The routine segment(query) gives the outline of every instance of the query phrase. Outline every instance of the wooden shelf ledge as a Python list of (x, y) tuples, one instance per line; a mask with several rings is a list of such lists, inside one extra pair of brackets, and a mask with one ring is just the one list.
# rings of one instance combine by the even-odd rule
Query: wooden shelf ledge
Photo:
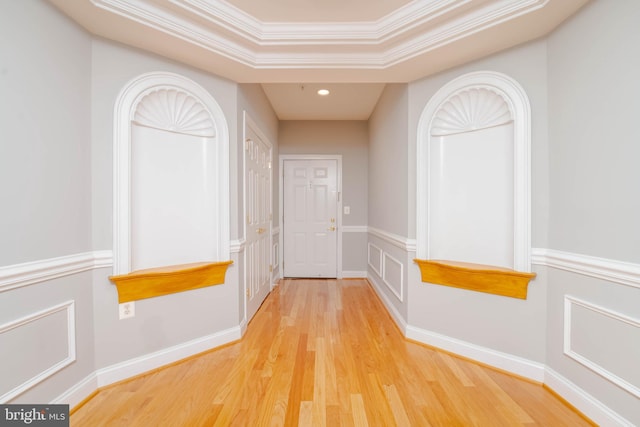
[(413, 259), (420, 267), (423, 282), (442, 285), (522, 299), (526, 299), (529, 281), (535, 277), (535, 273), (518, 272), (507, 268), (487, 265), (445, 260), (429, 260)]
[(169, 266), (135, 271), (124, 275), (110, 276), (110, 280), (116, 285), (118, 292), (118, 302), (122, 303), (180, 292), (224, 283), (227, 268), (234, 261), (226, 261), (222, 262), (206, 262), (185, 264)]

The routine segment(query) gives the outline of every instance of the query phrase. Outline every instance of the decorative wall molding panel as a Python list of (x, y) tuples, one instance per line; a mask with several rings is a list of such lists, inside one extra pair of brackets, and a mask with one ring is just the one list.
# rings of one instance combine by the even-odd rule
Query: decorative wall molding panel
[(382, 260), (382, 278), (384, 283), (398, 299), (399, 301), (403, 302), (404, 288), (404, 264), (387, 253), (383, 251)]
[(76, 254), (0, 267), (0, 292), (33, 284), (52, 280), (58, 278), (75, 274), (93, 269), (111, 267), (112, 263), (112, 252), (108, 250), (103, 250)]
[(640, 264), (626, 262), (561, 251), (543, 248), (533, 248), (532, 263), (539, 265), (547, 266), (583, 275), (600, 279), (633, 287), (640, 288)]
[(377, 275), (381, 277), (382, 275), (382, 256), (383, 252), (380, 248), (373, 244), (369, 243), (368, 246), (368, 264)]
[[(60, 338), (66, 340), (66, 354), (60, 360), (52, 360), (45, 369), (9, 390), (0, 395), (0, 403), (5, 403), (35, 386), (72, 363), (76, 360), (76, 353), (75, 312), (75, 304), (73, 300), (65, 302), (12, 321), (0, 326), (0, 342), (4, 341), (4, 334), (8, 337), (11, 332), (21, 328), (36, 328), (38, 323), (44, 322), (49, 317), (60, 313), (64, 313), (66, 317), (66, 328)], [(43, 353), (50, 356), (54, 353), (53, 349), (41, 349), (38, 344), (44, 340), (38, 340), (37, 349), (31, 349), (23, 351), (13, 348), (20, 354), (27, 354), (33, 351), (49, 350)], [(20, 344), (28, 347), (31, 343), (20, 338)], [(11, 369), (6, 360), (3, 360), (3, 369)], [(12, 346), (5, 342), (0, 347), (7, 350)], [(6, 380), (6, 373), (1, 376)]]
[[(638, 371), (638, 362), (640, 358), (640, 319), (636, 319), (565, 294), (564, 311), (564, 353), (568, 356), (640, 399), (640, 371)], [(580, 320), (576, 320), (578, 310), (586, 311), (581, 318), (580, 328), (574, 333), (573, 326)], [(590, 327), (597, 322), (598, 328)], [(623, 376), (631, 381), (624, 380)]]

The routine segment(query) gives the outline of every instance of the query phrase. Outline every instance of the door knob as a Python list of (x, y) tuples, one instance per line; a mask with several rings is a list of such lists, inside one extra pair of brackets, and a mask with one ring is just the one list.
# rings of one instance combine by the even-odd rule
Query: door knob
[(336, 229), (336, 227), (334, 226), (332, 226), (327, 229), (327, 230), (331, 231), (335, 231)]
[(259, 228), (255, 231), (259, 234), (261, 234), (265, 232), (266, 230), (263, 228)]

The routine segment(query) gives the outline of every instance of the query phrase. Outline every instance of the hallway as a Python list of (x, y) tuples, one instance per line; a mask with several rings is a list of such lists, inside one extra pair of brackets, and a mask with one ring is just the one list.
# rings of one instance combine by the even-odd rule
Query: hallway
[(241, 341), (193, 357), (169, 367), (105, 388), (77, 410), (71, 417), (72, 426), (262, 426), (266, 425), (371, 426), (572, 426), (591, 425), (549, 392), (540, 386), (418, 344), (404, 340), (366, 280), (285, 280), (273, 290), (255, 316)]

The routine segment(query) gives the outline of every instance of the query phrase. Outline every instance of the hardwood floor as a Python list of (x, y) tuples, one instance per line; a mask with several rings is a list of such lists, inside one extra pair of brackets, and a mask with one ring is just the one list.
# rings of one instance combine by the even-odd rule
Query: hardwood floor
[(250, 324), (244, 338), (238, 342), (197, 356), (141, 377), (105, 388), (71, 415), (72, 426), (356, 426), (587, 426), (592, 425), (543, 387), (427, 347), (405, 340), (365, 280), (306, 280), (284, 280), (268, 297)]

